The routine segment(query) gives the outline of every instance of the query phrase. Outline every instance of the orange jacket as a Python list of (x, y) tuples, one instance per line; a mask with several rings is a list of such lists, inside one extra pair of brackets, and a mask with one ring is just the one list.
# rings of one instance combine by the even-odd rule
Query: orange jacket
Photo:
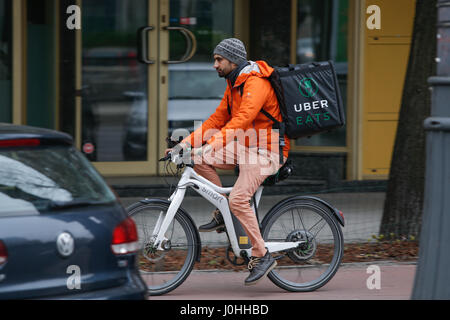
[[(197, 129), (189, 136), (182, 141), (188, 142), (194, 147), (199, 147), (206, 142), (215, 150), (218, 150), (237, 137), (238, 141), (245, 141), (245, 146), (255, 146), (278, 152), (279, 148), (279, 143), (278, 134), (272, 131), (273, 122), (269, 119), (260, 111), (263, 108), (280, 122), (282, 118), (275, 93), (268, 79), (273, 70), (265, 61), (256, 61), (245, 67), (241, 71), (237, 78), (233, 87), (231, 89), (231, 82), (227, 80), (228, 85), (221, 102), (214, 113)], [(290, 140), (285, 135), (285, 145), (283, 148), (283, 157), (287, 159), (290, 147)], [(231, 110), (231, 116), (229, 112), (229, 107)], [(242, 138), (246, 140), (239, 140)]]

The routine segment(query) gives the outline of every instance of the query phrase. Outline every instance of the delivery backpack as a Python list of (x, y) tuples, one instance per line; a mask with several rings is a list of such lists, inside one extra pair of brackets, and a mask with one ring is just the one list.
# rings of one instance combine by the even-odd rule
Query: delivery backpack
[[(274, 90), (278, 100), (283, 121), (279, 122), (263, 109), (261, 111), (264, 115), (274, 122), (273, 128), (279, 130), (280, 142), (280, 156), (282, 153), (282, 149), (285, 144), (284, 137), (285, 133), (289, 139), (295, 139), (303, 137), (307, 137), (341, 127), (345, 124), (345, 118), (342, 100), (333, 63), (330, 61), (325, 62), (315, 62), (297, 65), (289, 65), (286, 67), (275, 67), (270, 77), (268, 78)], [(280, 157), (280, 163), (282, 163), (282, 157)]]
[[(294, 65), (290, 65), (286, 67), (275, 67), (273, 72), (269, 78), (269, 80), (277, 96), (284, 124), (280, 124), (281, 130), (284, 125), (284, 133), (291, 139), (295, 139), (310, 136), (337, 128), (345, 125), (345, 119), (342, 100), (333, 63), (329, 61), (327, 62), (315, 62), (306, 64)], [(267, 117), (268, 113), (262, 111)], [(275, 122), (273, 117), (268, 117)]]
[[(268, 78), (276, 94), (282, 116), (282, 122), (277, 121), (273, 116), (263, 109), (260, 111), (273, 122), (273, 129), (278, 129), (280, 138), (280, 156), (282, 153), (282, 149), (285, 144), (284, 137), (285, 133), (289, 139), (295, 139), (303, 137), (307, 137), (341, 127), (345, 124), (345, 119), (342, 100), (333, 63), (330, 61), (325, 62), (315, 62), (284, 67), (274, 67), (274, 70)], [(231, 114), (230, 106), (227, 111)], [(241, 87), (241, 96), (244, 87)], [(279, 163), (283, 162), (282, 156)]]

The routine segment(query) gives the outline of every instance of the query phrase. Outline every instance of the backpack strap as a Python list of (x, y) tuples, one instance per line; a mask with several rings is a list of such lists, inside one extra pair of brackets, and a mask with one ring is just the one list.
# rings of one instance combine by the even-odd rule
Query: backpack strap
[[(231, 99), (231, 106), (228, 102), (228, 96), (227, 98), (227, 109), (230, 116), (231, 114), (232, 100), (232, 96)], [(242, 84), (238, 87), (241, 97), (242, 97), (244, 88), (244, 83)]]
[[(279, 131), (279, 154), (280, 164), (284, 164), (284, 156), (282, 150), (285, 145), (285, 141), (284, 137), (285, 133), (285, 126), (284, 122), (281, 122), (276, 119), (269, 113), (266, 110), (262, 109), (259, 111), (262, 113), (269, 119), (273, 122), (272, 128), (274, 129), (278, 129)], [(229, 103), (227, 103), (227, 109), (230, 116), (231, 114), (231, 107)], [(242, 96), (244, 88), (243, 84), (239, 88), (241, 96)]]
[(283, 148), (285, 145), (285, 141), (284, 137), (285, 133), (285, 126), (284, 122), (281, 122), (276, 119), (269, 113), (266, 110), (262, 109), (259, 111), (262, 113), (274, 123), (272, 126), (273, 129), (278, 129), (279, 131), (279, 154), (280, 164), (284, 164)]
[(266, 110), (262, 109), (259, 111), (262, 113), (268, 118), (272, 121), (275, 123), (273, 124), (277, 124), (281, 123), (277, 120), (269, 113)]

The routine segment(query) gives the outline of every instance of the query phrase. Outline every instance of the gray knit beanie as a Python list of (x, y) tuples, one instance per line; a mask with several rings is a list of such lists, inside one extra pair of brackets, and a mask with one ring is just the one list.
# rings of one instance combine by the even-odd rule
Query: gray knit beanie
[(245, 46), (241, 40), (235, 38), (223, 39), (219, 44), (218, 44), (214, 50), (213, 54), (217, 54), (220, 55), (231, 62), (239, 65), (247, 60), (247, 54)]

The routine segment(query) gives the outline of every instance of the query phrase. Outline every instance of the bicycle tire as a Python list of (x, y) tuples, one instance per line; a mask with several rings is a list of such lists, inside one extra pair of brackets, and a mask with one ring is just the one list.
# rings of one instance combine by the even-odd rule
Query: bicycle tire
[[(138, 202), (131, 205), (126, 209), (128, 215), (134, 219), (137, 227), (142, 248), (138, 258), (139, 269), (142, 277), (147, 286), (149, 295), (162, 295), (172, 291), (182, 284), (190, 274), (197, 259), (199, 245), (196, 235), (196, 229), (189, 217), (180, 208), (176, 213), (173, 221), (166, 235), (171, 232), (177, 236), (183, 233), (186, 239), (186, 249), (184, 262), (178, 271), (180, 255), (182, 258), (183, 252), (170, 249), (162, 251), (160, 250), (156, 251), (151, 242), (152, 232), (154, 225), (148, 227), (148, 223), (155, 221), (156, 215), (152, 216), (152, 212), (156, 213), (167, 212), (170, 203), (159, 199), (148, 199), (144, 202)], [(162, 257), (156, 258), (152, 257), (153, 251), (162, 255)], [(171, 247), (174, 245), (171, 238), (169, 238)], [(139, 219), (140, 214), (146, 218)], [(161, 284), (155, 285), (153, 282)], [(176, 223), (178, 224), (175, 232)]]
[[(286, 252), (272, 253), (276, 257), (279, 265), (268, 274), (269, 279), (279, 287), (291, 292), (307, 292), (316, 290), (330, 281), (337, 271), (342, 260), (344, 248), (344, 242), (341, 228), (331, 212), (326, 206), (318, 201), (310, 199), (295, 199), (276, 207), (268, 213), (263, 222), (262, 235), (265, 241), (294, 241), (301, 238), (309, 240), (300, 248)], [(324, 221), (322, 226), (314, 236), (316, 226)], [(318, 235), (326, 225), (327, 227), (323, 235)], [(282, 228), (275, 227), (278, 221)], [(292, 220), (292, 226), (286, 227), (290, 225), (288, 220)]]

